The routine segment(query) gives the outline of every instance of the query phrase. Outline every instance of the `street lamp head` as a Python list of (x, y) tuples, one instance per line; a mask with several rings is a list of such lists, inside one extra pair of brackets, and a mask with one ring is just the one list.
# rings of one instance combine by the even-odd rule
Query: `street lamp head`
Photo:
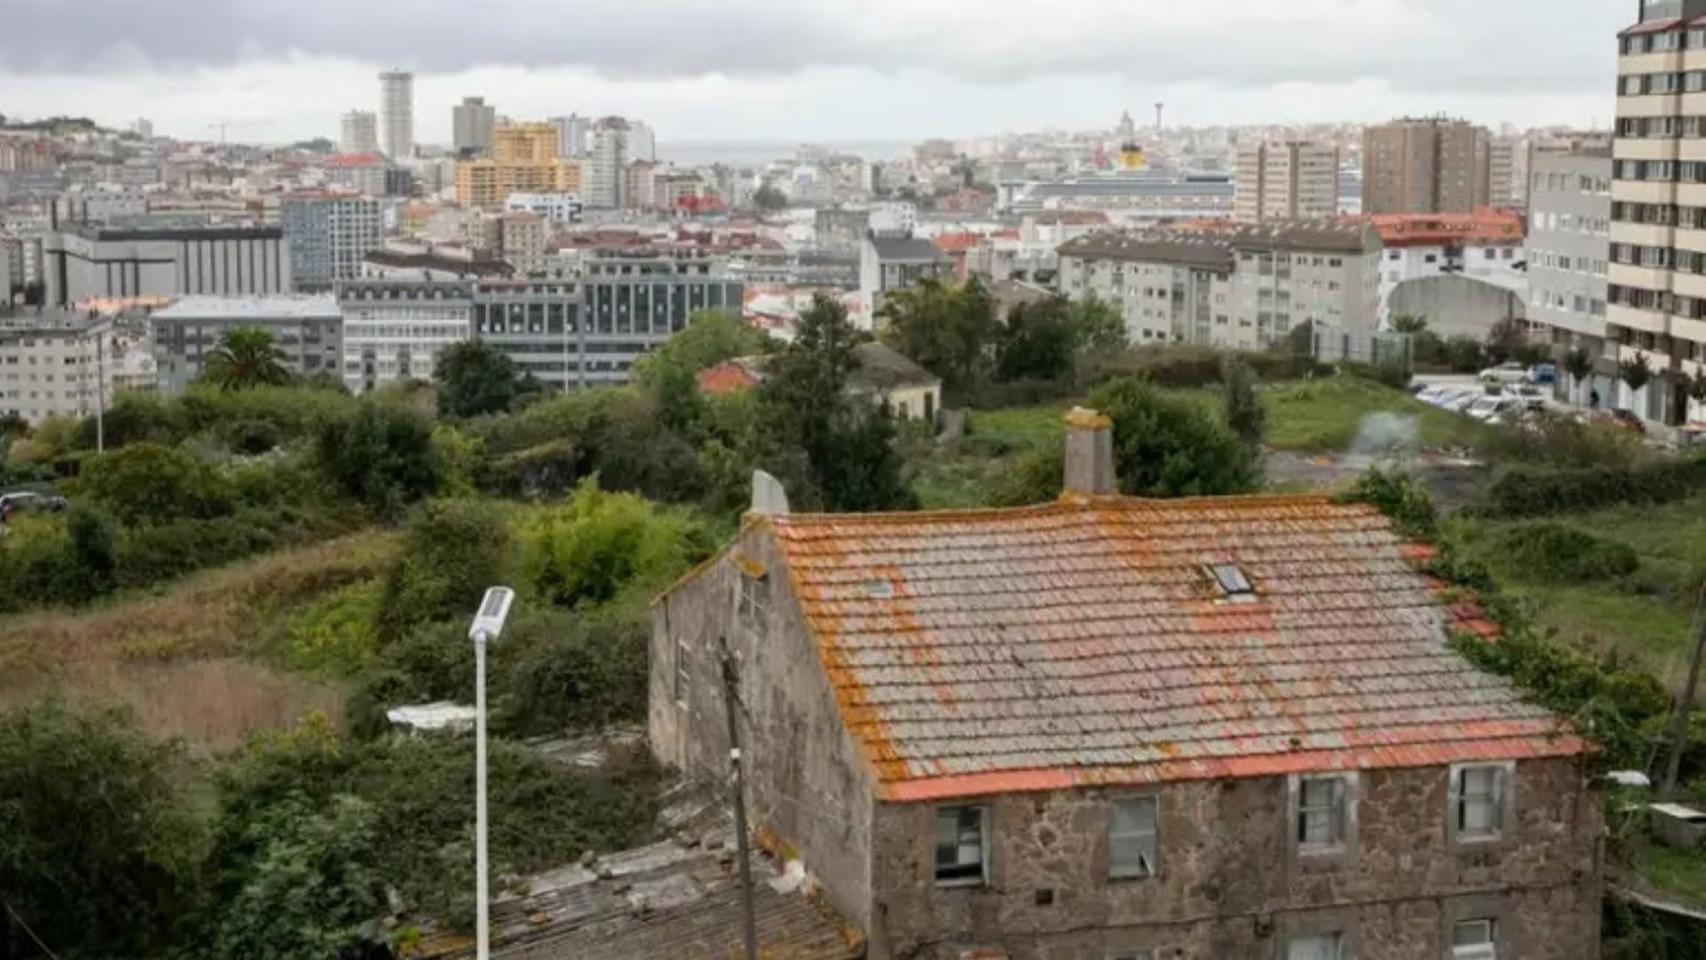
[(469, 630), (469, 639), (492, 641), (497, 639), (503, 631), (514, 597), (514, 591), (506, 587), (492, 587), (487, 590)]

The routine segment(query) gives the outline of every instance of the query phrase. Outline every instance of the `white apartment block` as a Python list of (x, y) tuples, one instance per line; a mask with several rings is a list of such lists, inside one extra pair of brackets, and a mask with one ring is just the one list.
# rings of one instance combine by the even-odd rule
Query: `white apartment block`
[(573, 193), (511, 193), (505, 201), (505, 211), (510, 212), (528, 212), (544, 218), (554, 223), (570, 223), (580, 221), (584, 208), (579, 196)]
[(448, 346), (469, 339), (471, 329), (472, 285), (458, 282), (369, 280), (338, 284), (338, 298), (343, 317), (342, 379), (353, 393), (365, 393), (384, 385), (404, 380), (432, 381), (439, 354)]
[(390, 71), (380, 74), (381, 92), (381, 132), (384, 153), (396, 162), (412, 157), (414, 150), (413, 96), (413, 73), (401, 71)]
[(1340, 173), (1338, 149), (1334, 144), (1306, 141), (1268, 141), (1242, 147), (1238, 152), (1235, 183), (1234, 218), (1242, 223), (1257, 223), (1269, 221), (1326, 218), (1336, 215), (1339, 201)]
[(1608, 278), (1605, 359), (1611, 363), (1645, 360), (1658, 375), (1639, 392), (1620, 384), (1616, 403), (1650, 420), (1673, 424), (1706, 416), (1706, 411), (1683, 395), (1681, 385), (1706, 369), (1706, 0), (1644, 0), (1640, 22), (1620, 35), (1618, 91)]
[(1562, 376), (1556, 385), (1557, 398), (1585, 406), (1612, 406), (1621, 392), (1615, 362), (1606, 356), (1607, 320), (1607, 279), (1613, 202), (1610, 195), (1614, 164), (1608, 149), (1565, 152), (1537, 152), (1533, 158), (1529, 183), (1530, 221), (1527, 254), (1530, 293), (1528, 319), (1544, 328), (1557, 356), (1575, 348), (1585, 350), (1595, 359), (1595, 371), (1580, 385)]
[[(1515, 211), (1480, 208), (1469, 214), (1441, 213), (1385, 214), (1369, 217), (1385, 248), (1380, 266), (1379, 293), (1381, 328), (1389, 328), (1395, 312), (1424, 314), (1432, 331), (1446, 337), (1457, 335), (1484, 338), (1493, 323), (1506, 317), (1510, 298), (1524, 303), (1528, 296), (1528, 264), (1524, 248), (1524, 221)], [(1470, 288), (1456, 283), (1428, 283), (1439, 278), (1461, 278), (1475, 282)], [(1480, 306), (1469, 310), (1462, 301), (1465, 296)], [(1432, 304), (1427, 309), (1415, 306), (1420, 303)]]
[(546, 221), (543, 217), (527, 212), (505, 213), (501, 219), (503, 259), (513, 267), (517, 274), (528, 275), (540, 272), (546, 268), (547, 254), (547, 236)]
[(1225, 231), (1100, 231), (1071, 240), (1060, 248), (1060, 290), (1074, 300), (1093, 296), (1116, 306), (1126, 320), (1128, 339), (1135, 343), (1179, 343), (1247, 350), (1264, 349), (1283, 340), (1295, 326), (1306, 323), (1358, 331), (1373, 331), (1378, 313), (1379, 238), (1368, 226), (1317, 221), (1296, 221)]
[(378, 132), (378, 119), (375, 113), (368, 111), (349, 111), (342, 115), (340, 125), (339, 150), (347, 154), (363, 154), (379, 152)]
[(105, 397), (110, 403), (116, 362), (108, 343), (113, 327), (111, 318), (58, 312), (42, 315), (8, 315), (0, 310), (0, 412), (17, 415), (33, 426), (50, 417), (82, 417), (92, 415)]
[(630, 130), (628, 122), (619, 117), (607, 117), (596, 122), (590, 133), (590, 153), (583, 184), (587, 206), (601, 209), (620, 209), (626, 206), (628, 182), (627, 167), (631, 157), (629, 138)]

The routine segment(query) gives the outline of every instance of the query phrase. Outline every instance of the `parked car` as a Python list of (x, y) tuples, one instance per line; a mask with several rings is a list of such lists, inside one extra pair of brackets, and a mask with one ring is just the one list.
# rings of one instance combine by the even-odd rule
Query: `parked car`
[(59, 512), (66, 508), (67, 502), (63, 497), (35, 491), (12, 491), (0, 495), (0, 519), (9, 519), (14, 515), (33, 512)]
[(1484, 396), (1477, 399), (1463, 411), (1471, 419), (1482, 422), (1504, 422), (1523, 409), (1521, 399), (1508, 395), (1499, 396)]
[(1451, 387), (1440, 385), (1429, 385), (1422, 388), (1416, 395), (1416, 399), (1430, 405), (1437, 405), (1439, 400), (1447, 394), (1453, 392)]
[(1557, 383), (1557, 365), (1550, 363), (1540, 363), (1529, 368), (1528, 379), (1530, 383), (1546, 385)]
[(1448, 398), (1440, 404), (1441, 409), (1451, 412), (1456, 412), (1460, 413), (1466, 411), (1469, 406), (1487, 396), (1484, 392), (1477, 390), (1465, 390)]
[(1528, 381), (1530, 371), (1523, 364), (1512, 361), (1481, 371), (1478, 378), (1487, 385), (1514, 386)]
[(1524, 409), (1534, 412), (1544, 411), (1546, 407), (1545, 393), (1533, 384), (1525, 384), (1517, 388), (1515, 394), (1520, 400)]

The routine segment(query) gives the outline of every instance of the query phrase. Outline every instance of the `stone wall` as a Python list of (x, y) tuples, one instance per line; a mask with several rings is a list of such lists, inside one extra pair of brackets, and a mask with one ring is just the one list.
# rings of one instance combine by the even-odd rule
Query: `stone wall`
[[(751, 827), (804, 861), (834, 907), (862, 930), (869, 926), (869, 859), (875, 783), (843, 724), (818, 653), (808, 635), (794, 598), (788, 593), (785, 563), (768, 532), (760, 525), (741, 534), (725, 553), (653, 606), (650, 666), (649, 738), (656, 757), (691, 778), (726, 785), (729, 773), (727, 719), (717, 641), (724, 637), (741, 665), (740, 727), (746, 766)], [(736, 609), (740, 581), (746, 569), (769, 573), (768, 615), (761, 626), (745, 622)], [(674, 695), (679, 640), (686, 643), (690, 679), (682, 702)]]
[[(1153, 948), (1158, 960), (1282, 958), (1286, 936), (1312, 930), (1343, 930), (1363, 960), (1439, 960), (1456, 919), (1496, 917), (1502, 955), (1532, 960), (1590, 960), (1598, 957), (1601, 813), (1598, 797), (1583, 786), (1584, 774), (1572, 760), (1541, 760), (1517, 764), (1513, 828), (1502, 842), (1471, 848), (1454, 846), (1447, 837), (1448, 775), (1446, 768), (1362, 771), (1358, 783), (1356, 855), (1348, 862), (1314, 863), (1294, 855), (1287, 777), (1173, 784), (1123, 791), (1104, 789), (1003, 796), (985, 800), (992, 819), (989, 886), (975, 889), (937, 889), (932, 880), (933, 805), (881, 804), (876, 813), (872, 876), (875, 903), (870, 939), (874, 959), (915, 956), (929, 946), (1001, 946), (1016, 960), (1102, 960), (1114, 949)], [(1159, 876), (1140, 880), (1108, 880), (1107, 822), (1110, 798), (1148, 792), (1160, 797)]]

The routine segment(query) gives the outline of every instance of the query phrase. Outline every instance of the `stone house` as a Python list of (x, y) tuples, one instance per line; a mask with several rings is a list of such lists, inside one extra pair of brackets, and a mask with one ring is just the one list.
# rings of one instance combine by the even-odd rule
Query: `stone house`
[(1599, 956), (1602, 811), (1583, 764), (1589, 746), (1499, 678), (1479, 672), (1446, 644), (1449, 631), (1493, 632), (1417, 569), (1426, 549), (1406, 542), (1376, 510), (1308, 495), (1155, 501), (1116, 496), (1107, 418), (1074, 410), (1067, 440), (1067, 493), (1056, 503), (1015, 509), (886, 515), (795, 515), (763, 476), (747, 521), (732, 543), (661, 596), (652, 610), (649, 737), (658, 758), (691, 776), (727, 782), (726, 689), (734, 689), (752, 823), (762, 839), (803, 862), (826, 899), (866, 940), (868, 956), (1072, 960), (1588, 960)]

